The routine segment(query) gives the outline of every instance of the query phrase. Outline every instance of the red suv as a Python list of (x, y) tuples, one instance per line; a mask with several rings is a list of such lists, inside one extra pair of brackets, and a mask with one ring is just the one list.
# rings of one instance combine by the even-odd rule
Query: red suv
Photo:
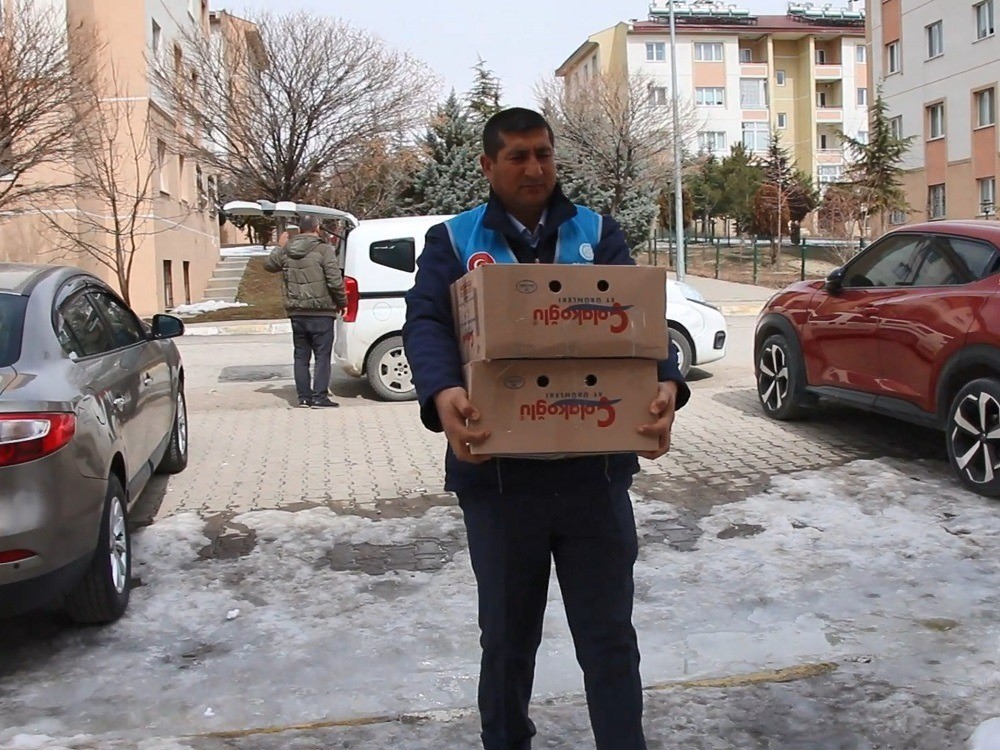
[(982, 495), (1000, 496), (1000, 223), (981, 221), (944, 221), (903, 227), (885, 235), (822, 281), (798, 282), (781, 291), (766, 304), (757, 321), (754, 351), (758, 395), (765, 415), (780, 420), (794, 419), (820, 397), (943, 430), (952, 467), (965, 486)]

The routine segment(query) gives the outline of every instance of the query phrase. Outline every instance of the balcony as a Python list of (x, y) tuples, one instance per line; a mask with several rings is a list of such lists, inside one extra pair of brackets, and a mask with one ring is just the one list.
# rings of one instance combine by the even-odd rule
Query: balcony
[(816, 112), (816, 119), (817, 123), (842, 123), (844, 119), (843, 110), (841, 107), (826, 106), (824, 107), (817, 107)]
[(815, 76), (816, 80), (827, 80), (825, 81), (839, 80), (843, 78), (843, 69), (841, 65), (837, 64), (815, 64)]

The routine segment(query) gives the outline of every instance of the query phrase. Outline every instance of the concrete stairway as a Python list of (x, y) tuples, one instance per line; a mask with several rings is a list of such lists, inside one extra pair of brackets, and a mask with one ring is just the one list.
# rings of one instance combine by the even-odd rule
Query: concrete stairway
[(225, 258), (220, 259), (207, 286), (203, 297), (204, 301), (215, 300), (230, 302), (235, 302), (237, 291), (249, 259), (245, 257), (235, 257)]

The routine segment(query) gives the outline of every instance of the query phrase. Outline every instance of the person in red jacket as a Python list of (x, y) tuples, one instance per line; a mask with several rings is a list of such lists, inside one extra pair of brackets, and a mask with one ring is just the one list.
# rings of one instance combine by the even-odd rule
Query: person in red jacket
[[(633, 568), (639, 547), (628, 489), (639, 467), (636, 454), (593, 455), (546, 460), (474, 456), (469, 448), (487, 438), (474, 424), (478, 414), (464, 387), (449, 291), (451, 284), (480, 262), (557, 263), (560, 237), (595, 232), (594, 243), (584, 244), (590, 262), (601, 264), (634, 264), (623, 233), (614, 219), (573, 204), (564, 196), (557, 183), (552, 129), (538, 112), (516, 108), (497, 113), (484, 125), (482, 165), (491, 189), (488, 203), (428, 231), (414, 285), (406, 297), (407, 310), (403, 336), (425, 427), (447, 435), (445, 488), (457, 494), (465, 522), (472, 564), (477, 580), (482, 653), (479, 693), (483, 745), (486, 750), (527, 750), (536, 729), (529, 717), (529, 704), (553, 559), (584, 679), (591, 722), (598, 750), (644, 750), (639, 650), (631, 619), (634, 595)], [(675, 348), (659, 365), (659, 390), (650, 407), (650, 423), (640, 429), (659, 438), (659, 449), (642, 455), (653, 460), (668, 452), (674, 413), (691, 395), (678, 368)]]

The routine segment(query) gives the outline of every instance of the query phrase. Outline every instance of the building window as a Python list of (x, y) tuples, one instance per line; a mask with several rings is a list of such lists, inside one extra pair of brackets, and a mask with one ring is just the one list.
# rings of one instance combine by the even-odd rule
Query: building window
[(782, 70), (776, 70), (776, 86), (786, 86), (786, 71)]
[(869, 131), (859, 131), (857, 135), (857, 140), (860, 144), (867, 145), (869, 142)]
[(816, 106), (820, 108), (827, 108), (827, 91), (818, 91), (817, 94)]
[(763, 122), (744, 122), (742, 125), (742, 141), (745, 148), (751, 152), (765, 152), (768, 150), (770, 137), (768, 124)]
[(839, 182), (843, 174), (843, 169), (842, 165), (819, 165), (817, 175), (819, 185), (827, 185)]
[(867, 47), (863, 44), (856, 44), (855, 47), (855, 58), (857, 63), (864, 64), (867, 62)]
[(994, 25), (994, 0), (986, 0), (974, 6), (976, 17), (977, 41), (993, 35), (995, 30)]
[(826, 51), (822, 49), (815, 49), (815, 63), (821, 65), (826, 64)]
[(829, 150), (829, 136), (826, 134), (819, 134), (819, 147), (821, 151), (825, 151)]
[(191, 294), (190, 273), (190, 261), (183, 261), (183, 266), (182, 266), (185, 301), (186, 304), (191, 304), (192, 300)]
[(740, 79), (740, 104), (742, 109), (766, 109), (768, 106), (768, 101), (766, 80), (762, 79)]
[(719, 62), (723, 61), (723, 43), (694, 43), (695, 61), (706, 61)]
[(902, 116), (897, 116), (889, 119), (889, 128), (891, 137), (895, 139), (902, 139), (903, 135)]
[(902, 210), (896, 209), (891, 211), (889, 217), (889, 221), (891, 225), (901, 225), (906, 223), (907, 217), (907, 213)]
[(749, 64), (753, 62), (753, 53), (752, 49), (748, 48), (739, 48), (739, 54), (740, 62), (745, 64)]
[(939, 184), (928, 187), (928, 216), (932, 219), (937, 219), (944, 218), (946, 214), (945, 191), (945, 184)]
[(695, 89), (696, 105), (704, 107), (725, 107), (724, 96), (724, 88), (720, 87), (699, 87)]
[(857, 90), (857, 96), (856, 100), (859, 107), (864, 107), (868, 105), (868, 89), (860, 86)]
[(152, 20), (152, 40), (151, 44), (153, 55), (157, 57), (160, 55), (162, 48), (162, 30), (159, 24), (154, 20)]
[(649, 89), (649, 106), (662, 106), (669, 103), (668, 90), (664, 87), (654, 87)]
[(943, 30), (942, 21), (938, 21), (925, 27), (926, 40), (927, 46), (927, 58), (930, 59), (943, 55)]
[(990, 177), (977, 180), (979, 199), (980, 214), (988, 216), (996, 213), (995, 208), (995, 190), (996, 186), (995, 177)]
[(174, 306), (174, 299), (172, 277), (172, 261), (168, 260), (163, 260), (163, 283), (164, 301), (165, 309), (172, 309)]
[(777, 125), (778, 129), (787, 129), (787, 113), (778, 113), (777, 118)]
[(901, 72), (900, 44), (897, 40), (886, 45), (886, 69), (889, 74)]
[(927, 106), (928, 139), (935, 139), (945, 137), (944, 105), (943, 102)]
[(159, 188), (161, 193), (169, 194), (169, 185), (167, 165), (167, 147), (165, 141), (157, 140), (157, 165)]
[(187, 166), (185, 157), (179, 154), (178, 161), (178, 199), (186, 203), (188, 199), (187, 182)]
[(995, 88), (989, 88), (975, 93), (975, 100), (977, 115), (977, 127), (984, 127), (994, 125), (996, 120), (995, 103)]
[(699, 151), (713, 154), (726, 152), (726, 133), (721, 131), (703, 131), (698, 134), (698, 139)]
[(666, 46), (665, 42), (651, 42), (646, 44), (646, 60), (660, 62), (666, 60)]

